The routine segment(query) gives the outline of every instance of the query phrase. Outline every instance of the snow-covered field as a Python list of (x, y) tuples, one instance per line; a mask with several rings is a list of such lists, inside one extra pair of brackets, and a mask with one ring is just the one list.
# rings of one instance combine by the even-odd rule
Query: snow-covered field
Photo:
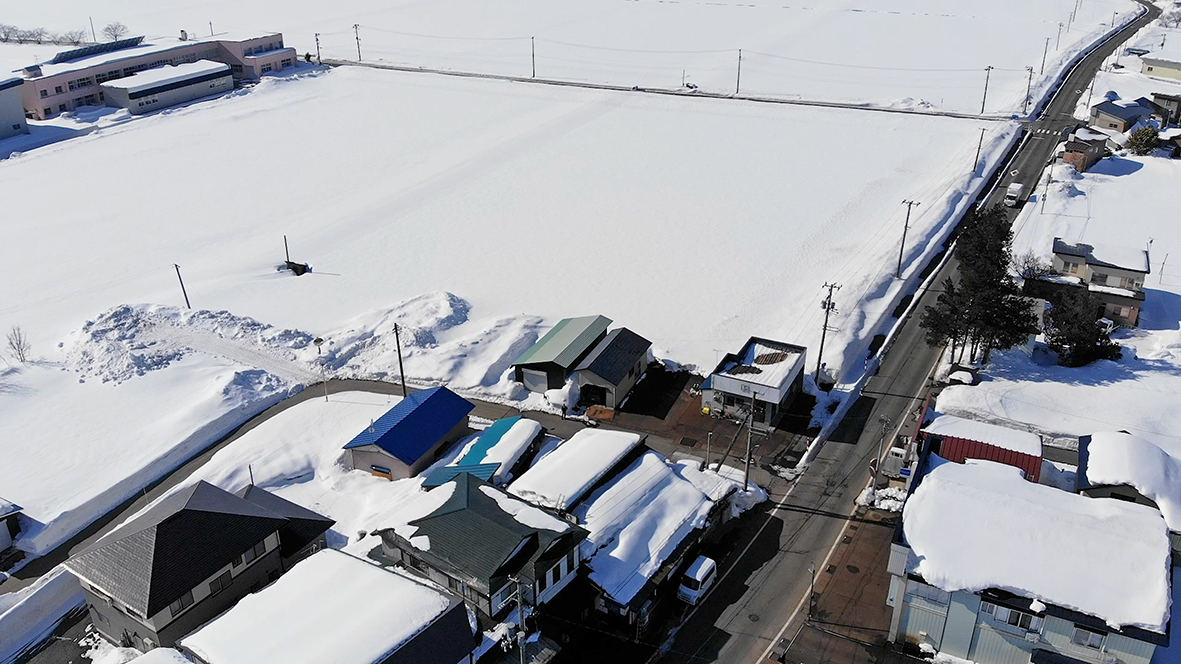
[[(992, 65), (987, 112), (1021, 112), (1030, 65), (1040, 74), (1048, 37), (1047, 74), (1116, 21), (1129, 20), (1138, 7), (1130, 0), (1088, 0), (1072, 18), (1073, 0), (1005, 1), (949, 4), (932, 0), (839, 0), (818, 6), (738, 2), (514, 0), (492, 4), (461, 0), (434, 2), (351, 0), (333, 3), (259, 1), (192, 4), (175, 0), (132, 7), (125, 0), (67, 1), (55, 4), (53, 17), (34, 4), (6, 9), (6, 23), (59, 30), (84, 28), (87, 15), (100, 26), (115, 19), (128, 25), (133, 34), (174, 35), (183, 27), (196, 36), (227, 30), (279, 30), (301, 54), (316, 51), (315, 33), (319, 33), (323, 56), (356, 59), (359, 35), (361, 58), (411, 65), (523, 76), (536, 72), (539, 77), (674, 88), (686, 81), (709, 91), (732, 92), (738, 82), (738, 49), (742, 49), (741, 89), (745, 93), (979, 113), (987, 68)], [(39, 55), (50, 58), (54, 47), (46, 47)]]
[(990, 420), (1014, 423), (1054, 435), (1075, 437), (1103, 430), (1126, 430), (1157, 444), (1174, 456), (1181, 456), (1181, 415), (1175, 405), (1181, 390), (1181, 265), (1181, 230), (1170, 220), (1181, 199), (1181, 161), (1152, 157), (1118, 156), (1101, 161), (1090, 172), (1080, 175), (1063, 166), (1056, 167), (1043, 215), (1036, 200), (1029, 202), (1018, 221), (1014, 249), (1018, 254), (1029, 249), (1048, 256), (1053, 238), (1119, 247), (1144, 248), (1151, 239), (1151, 272), (1145, 283), (1146, 300), (1138, 329), (1119, 330), (1112, 336), (1125, 348), (1120, 361), (1101, 361), (1080, 369), (1039, 365), (1018, 350), (996, 354), (979, 386), (954, 386), (944, 390), (939, 400), (940, 410)]

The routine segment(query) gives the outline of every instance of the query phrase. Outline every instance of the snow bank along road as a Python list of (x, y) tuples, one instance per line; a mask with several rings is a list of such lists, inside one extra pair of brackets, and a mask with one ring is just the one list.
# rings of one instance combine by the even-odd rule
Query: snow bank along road
[[(908, 319), (878, 372), (863, 390), (862, 401), (842, 427), (859, 433), (856, 438), (831, 439), (787, 494), (773, 484), (772, 499), (776, 503), (749, 549), (755, 556), (770, 551), (772, 559), (754, 569), (740, 561), (719, 580), (720, 584), (745, 584), (746, 592), (727, 606), (718, 606), (720, 592), (710, 597), (678, 632), (667, 655), (659, 661), (671, 663), (720, 662), (735, 663), (763, 662), (779, 636), (794, 633), (795, 623), (801, 620), (797, 612), (808, 591), (810, 564), (821, 570), (834, 542), (841, 536), (865, 479), (881, 433), (879, 418), (886, 417), (894, 423), (891, 433), (913, 424), (912, 414), (930, 385), (929, 378), (942, 351), (928, 346), (916, 317)], [(1149, 12), (1085, 57), (1065, 80), (1031, 128), (1031, 137), (1004, 168), (1006, 175), (983, 205), (1000, 203), (1007, 181), (1034, 181), (1051, 156), (1057, 141), (1036, 139), (1038, 129), (1048, 129), (1054, 137), (1064, 126), (1073, 126), (1072, 111), (1091, 78), (1117, 46), (1161, 13), (1156, 7), (1143, 3)], [(937, 277), (935, 284), (954, 274), (958, 265), (952, 257)], [(930, 291), (922, 294), (917, 311), (934, 302), (938, 294)], [(750, 621), (750, 615), (760, 616), (757, 622)]]

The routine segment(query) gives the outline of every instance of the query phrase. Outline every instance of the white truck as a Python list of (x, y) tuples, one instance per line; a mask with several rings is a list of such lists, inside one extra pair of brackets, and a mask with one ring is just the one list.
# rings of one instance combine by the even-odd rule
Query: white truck
[(1025, 185), (1021, 183), (1015, 182), (1009, 185), (1006, 191), (1003, 202), (1006, 207), (1017, 207), (1024, 202)]

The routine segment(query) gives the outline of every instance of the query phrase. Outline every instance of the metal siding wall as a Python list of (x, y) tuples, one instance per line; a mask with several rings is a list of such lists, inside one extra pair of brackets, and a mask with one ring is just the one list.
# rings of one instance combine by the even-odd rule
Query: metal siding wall
[(1077, 659), (1098, 664), (1102, 662), (1102, 656), (1098, 651), (1071, 643), (1074, 627), (1072, 622), (1051, 616), (1045, 616), (1045, 621), (1042, 632), (1042, 646), (1051, 645), (1053, 650)]
[(915, 643), (928, 643), (937, 649), (941, 649), (941, 642), (946, 619), (946, 614), (915, 605), (923, 601), (912, 602), (902, 599), (902, 613), (899, 628), (899, 633), (905, 640)]
[(1034, 645), (1017, 636), (998, 631), (982, 621), (978, 625), (968, 659), (979, 664), (1028, 664)]
[(971, 646), (980, 605), (980, 597), (973, 593), (958, 591), (952, 595), (941, 645), (941, 651), (950, 655), (966, 659)]
[[(1156, 649), (1155, 645), (1116, 634), (1109, 634), (1106, 644), (1106, 651), (1116, 656), (1125, 664), (1149, 664)], [(1173, 634), (1171, 638), (1181, 638), (1181, 635)]]
[(943, 436), (943, 442), (940, 448), (940, 456), (950, 461), (958, 463), (964, 463), (966, 459), (976, 459), (989, 460), (1023, 469), (1030, 481), (1037, 482), (1040, 477), (1041, 463), (1041, 458), (972, 440), (949, 436)]

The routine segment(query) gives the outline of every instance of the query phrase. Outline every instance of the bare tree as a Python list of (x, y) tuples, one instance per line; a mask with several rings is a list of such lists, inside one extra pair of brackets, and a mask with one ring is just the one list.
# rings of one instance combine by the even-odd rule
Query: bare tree
[(13, 325), (6, 337), (8, 348), (12, 354), (19, 362), (24, 363), (28, 361), (31, 350), (31, 345), (26, 335), (19, 325)]
[(1022, 254), (1013, 256), (1012, 267), (1013, 271), (1022, 278), (1028, 280), (1040, 279), (1054, 273), (1054, 268), (1050, 263), (1040, 257), (1031, 250)]
[(6, 43), (15, 40), (19, 31), (17, 27), (12, 25), (0, 23), (0, 43)]
[(107, 25), (102, 28), (102, 34), (111, 41), (116, 41), (120, 39), (128, 33), (128, 28), (120, 22), (116, 21)]
[(18, 30), (15, 35), (16, 40), (20, 43), (29, 43), (31, 42), (39, 44), (43, 43), (48, 35), (48, 31), (44, 28), (36, 28), (32, 29)]
[(1181, 9), (1171, 9), (1160, 16), (1159, 21), (1162, 26), (1168, 28), (1176, 28), (1181, 27)]
[(65, 44), (78, 46), (85, 42), (87, 36), (85, 30), (73, 30), (54, 35), (54, 43), (61, 44)]

